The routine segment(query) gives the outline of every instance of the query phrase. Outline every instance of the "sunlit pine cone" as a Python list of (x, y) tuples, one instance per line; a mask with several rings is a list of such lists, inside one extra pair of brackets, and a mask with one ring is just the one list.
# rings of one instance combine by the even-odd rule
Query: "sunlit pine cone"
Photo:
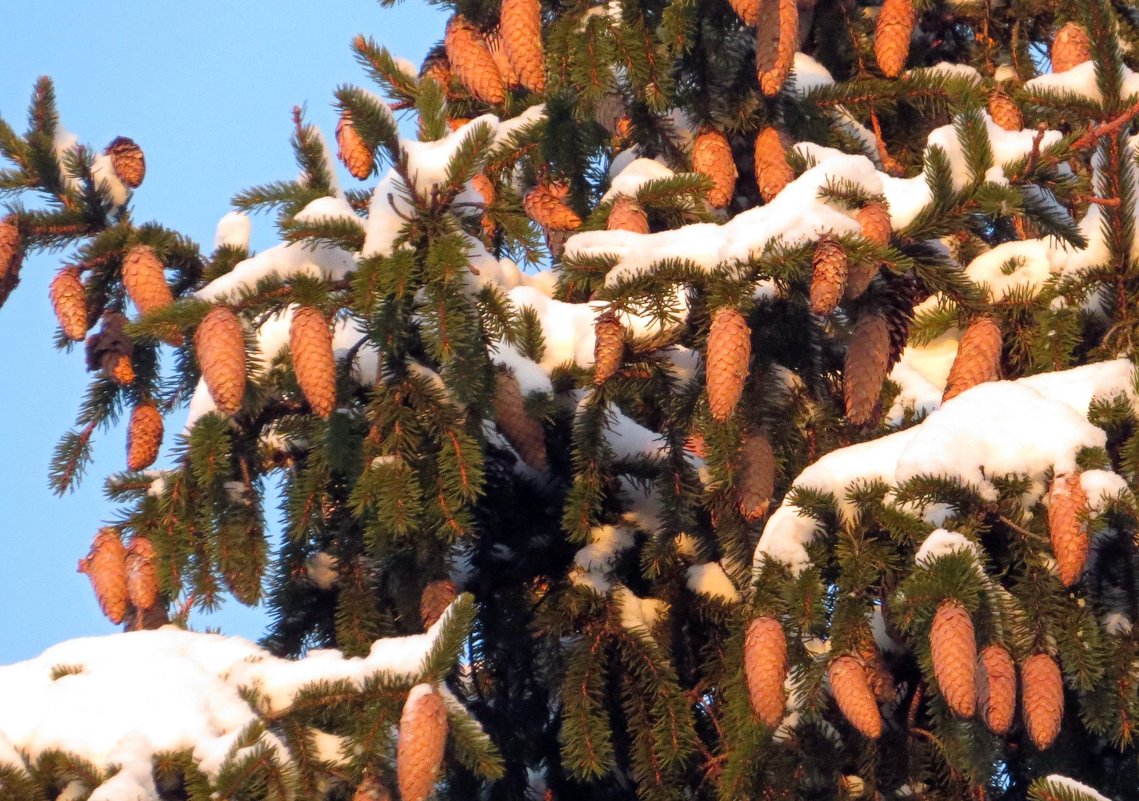
[(568, 188), (560, 184), (539, 183), (525, 196), (524, 205), (527, 214), (540, 225), (552, 231), (567, 231), (577, 229), (581, 224), (581, 219), (565, 201), (568, 194)]
[(953, 713), (960, 717), (971, 718), (975, 711), (976, 695), (975, 669), (976, 659), (976, 647), (973, 623), (967, 611), (958, 600), (946, 600), (939, 605), (930, 630), (930, 643), (933, 668), (942, 695)]
[(706, 129), (694, 139), (692, 154), (692, 166), (694, 171), (710, 177), (713, 185), (706, 198), (711, 206), (718, 209), (726, 208), (732, 199), (738, 174), (730, 144), (722, 133), (713, 129)]
[(774, 97), (779, 93), (791, 70), (799, 41), (799, 13), (797, 0), (759, 0), (757, 18), (756, 61), (757, 75), (762, 93), (767, 97)]
[(421, 80), (428, 79), (435, 81), (442, 89), (447, 99), (453, 99), (456, 94), (450, 90), (453, 75), (443, 47), (440, 46), (430, 51), (421, 66), (419, 76)]
[(496, 375), (496, 390), (493, 402), (495, 418), (495, 424), (518, 453), (522, 460), (535, 469), (544, 470), (547, 466), (547, 455), (544, 434), (541, 424), (526, 413), (525, 404), (520, 385), (514, 375), (500, 370)]
[(79, 561), (78, 572), (87, 574), (104, 615), (114, 624), (120, 624), (125, 616), (128, 602), (126, 568), (125, 563), (126, 551), (116, 530), (110, 526), (100, 530), (94, 539), (87, 557)]
[(516, 87), (521, 85), (521, 79), (517, 71), (507, 55), (501, 33), (501, 29), (495, 29), (485, 35), (484, 39), (488, 50), (494, 60), (496, 68), (503, 80), (504, 86), (508, 88)]
[(425, 801), (432, 793), (443, 759), (448, 727), (445, 701), (432, 685), (424, 683), (412, 688), (404, 705), (400, 720), (397, 742), (397, 775), (401, 801)]
[(336, 139), (338, 147), (338, 158), (345, 166), (353, 177), (359, 180), (366, 179), (373, 171), (374, 155), (355, 127), (350, 110), (346, 110), (341, 113), (336, 129)]
[(833, 313), (844, 293), (848, 269), (848, 261), (844, 248), (839, 241), (828, 236), (820, 240), (815, 246), (812, 259), (813, 274), (809, 292), (809, 305), (811, 313), (824, 316)]
[(759, 21), (760, 5), (763, 0), (729, 0), (730, 5), (747, 27), (755, 27)]
[(882, 718), (874, 695), (870, 688), (865, 671), (861, 663), (856, 657), (849, 655), (842, 655), (831, 661), (828, 670), (831, 693), (843, 714), (854, 727), (867, 738), (876, 739), (882, 734)]
[(948, 375), (946, 388), (943, 394), (943, 403), (979, 384), (999, 379), (1002, 342), (1000, 328), (992, 317), (981, 317), (970, 323), (963, 334), (955, 357)]
[(618, 195), (611, 208), (607, 223), (607, 230), (623, 230), (646, 235), (649, 231), (649, 224), (646, 212), (636, 199), (626, 195)]
[(706, 373), (706, 387), (710, 412), (715, 419), (722, 422), (731, 417), (738, 403), (748, 375), (751, 351), (751, 333), (745, 316), (734, 308), (724, 307), (714, 313), (709, 332), (705, 357)]
[(162, 263), (152, 248), (145, 245), (136, 245), (127, 252), (122, 262), (122, 277), (124, 288), (141, 315), (145, 315), (168, 306), (174, 302), (173, 294), (165, 279), (164, 269)]
[(135, 381), (136, 376), (130, 356), (124, 353), (107, 353), (104, 363), (103, 373), (119, 386), (128, 386)]
[(785, 187), (794, 180), (794, 173), (787, 161), (787, 148), (782, 135), (776, 128), (769, 126), (761, 130), (756, 139), (754, 149), (755, 176), (760, 194), (765, 203), (770, 202)]
[(1051, 51), (1052, 73), (1060, 73), (1065, 72), (1091, 59), (1092, 55), (1090, 39), (1085, 29), (1075, 22), (1069, 22), (1060, 28), (1053, 41)]
[(1016, 673), (1014, 664), (1008, 652), (1002, 645), (993, 644), (983, 649), (978, 658), (976, 669), (976, 690), (978, 706), (986, 726), (995, 734), (1006, 735), (1010, 729), (1016, 705)]
[(887, 377), (891, 343), (888, 322), (878, 314), (867, 314), (859, 319), (853, 331), (846, 353), (843, 384), (847, 419), (854, 425), (860, 426), (870, 422), (879, 399), (883, 383)]
[(99, 330), (88, 338), (86, 344), (87, 371), (102, 371), (106, 377), (121, 386), (129, 385), (136, 379), (131, 359), (133, 344), (129, 336), (123, 331), (128, 319), (121, 313), (114, 312), (104, 314)]
[(870, 689), (878, 703), (890, 703), (896, 700), (896, 689), (893, 676), (886, 664), (870, 631), (866, 631), (864, 635), (860, 640), (858, 648), (858, 656), (862, 663)]
[(616, 314), (604, 312), (595, 323), (594, 371), (594, 384), (600, 386), (610, 379), (620, 368), (625, 350), (625, 332)]
[(67, 338), (74, 341), (82, 341), (86, 336), (88, 325), (85, 291), (77, 269), (69, 267), (60, 270), (52, 281), (49, 290), (50, 299), (58, 322), (62, 331)]
[(295, 311), (290, 327), (290, 351), (295, 374), (298, 382), (314, 414), (327, 419), (336, 407), (336, 370), (331, 335), (328, 324), (321, 312), (313, 307), (304, 306)]
[(746, 628), (744, 647), (744, 671), (751, 707), (756, 717), (771, 729), (778, 726), (783, 717), (786, 701), (785, 682), (788, 672), (788, 653), (785, 633), (779, 621), (772, 617), (760, 617), (751, 621)]
[[(857, 210), (854, 214), (854, 220), (860, 224), (862, 236), (870, 242), (880, 247), (888, 247), (892, 232), (888, 210), (884, 204), (875, 202)], [(844, 295), (847, 299), (854, 299), (860, 296), (868, 287), (879, 270), (879, 263), (873, 259), (868, 261), (859, 261), (849, 264)]]
[(990, 95), (987, 104), (989, 113), (996, 124), (1005, 130), (1012, 131), (1022, 130), (1024, 126), (1023, 116), (1018, 106), (1009, 94), (1001, 88), (995, 88)]
[(444, 41), (446, 53), (452, 72), (467, 89), (479, 100), (496, 105), (503, 103), (505, 96), (504, 81), (480, 31), (462, 15), (455, 14), (448, 23)]
[(482, 200), (483, 208), (480, 224), (485, 234), (489, 237), (493, 237), (495, 233), (495, 224), (486, 211), (494, 202), (496, 198), (496, 192), (494, 184), (485, 173), (478, 173), (472, 176), (470, 183), (473, 189), (478, 193)]
[(434, 625), (457, 596), (457, 589), (452, 581), (445, 579), (430, 582), (425, 587), (421, 596), (420, 607), (421, 620), (425, 629), (429, 628)]
[(137, 610), (148, 610), (158, 602), (158, 587), (157, 556), (152, 542), (144, 536), (135, 536), (128, 546), (125, 557), (126, 581), (127, 591), (130, 602)]
[(500, 13), (500, 33), (507, 57), (518, 77), (521, 85), (533, 92), (541, 94), (545, 89), (545, 58), (542, 41), (541, 8), (539, 0), (503, 0)]
[(19, 275), (23, 262), (24, 251), (22, 238), (15, 215), (10, 215), (0, 220), (0, 305), (2, 305), (12, 291), (19, 282)]
[(1061, 725), (1064, 704), (1062, 675), (1058, 665), (1047, 653), (1037, 653), (1026, 660), (1021, 669), (1022, 703), (1025, 726), (1034, 745), (1041, 750), (1047, 749), (1054, 742)]
[(142, 403), (133, 410), (128, 428), (127, 451), (127, 468), (132, 471), (142, 470), (152, 465), (157, 458), (162, 441), (164, 429), (162, 416), (153, 403)]
[(223, 306), (213, 308), (203, 319), (195, 334), (195, 346), (203, 378), (218, 410), (225, 414), (234, 415), (240, 409), (245, 390), (246, 372), (244, 331), (241, 322), (231, 310)]
[(775, 462), (773, 450), (770, 441), (762, 434), (757, 433), (747, 437), (742, 443), (739, 455), (739, 464), (735, 479), (735, 492), (738, 506), (743, 517), (752, 523), (766, 516), (774, 491), (775, 471)]
[(132, 139), (125, 137), (116, 137), (103, 152), (110, 157), (112, 168), (117, 178), (126, 186), (132, 189), (138, 188), (144, 180), (146, 172), (146, 163), (143, 151)]
[(1078, 472), (1055, 476), (1048, 492), (1048, 524), (1051, 543), (1058, 567), (1061, 583), (1068, 588), (1079, 580), (1086, 564), (1090, 543), (1086, 517), (1088, 509), (1088, 500)]
[(915, 22), (915, 13), (912, 0), (884, 0), (877, 19), (874, 45), (876, 60), (883, 74), (888, 77), (897, 77), (904, 69), (908, 56), (911, 38)]

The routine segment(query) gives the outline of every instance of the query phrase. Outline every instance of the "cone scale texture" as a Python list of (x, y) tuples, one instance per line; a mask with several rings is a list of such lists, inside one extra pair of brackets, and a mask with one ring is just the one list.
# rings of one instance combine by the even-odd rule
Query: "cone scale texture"
[(128, 599), (126, 565), (125, 567), (126, 550), (114, 528), (107, 527), (100, 530), (94, 539), (87, 557), (80, 560), (78, 571), (87, 574), (104, 615), (114, 624), (120, 624), (125, 617)]
[(744, 651), (745, 678), (752, 710), (757, 718), (770, 728), (775, 728), (782, 720), (786, 703), (785, 682), (788, 671), (788, 654), (785, 634), (779, 621), (771, 617), (759, 617), (749, 623), (745, 634)]
[(987, 105), (990, 116), (1003, 130), (1016, 131), (1023, 129), (1024, 125), (1023, 116), (1019, 108), (1008, 93), (998, 88), (990, 94)]
[(11, 216), (0, 220), (0, 285), (6, 285), (18, 271), (23, 255), (22, 241), (18, 227)]
[(730, 5), (746, 26), (752, 27), (756, 26), (759, 20), (760, 6), (762, 0), (729, 0)]
[(725, 307), (716, 311), (712, 320), (707, 342), (706, 363), (706, 387), (710, 412), (715, 419), (724, 422), (733, 414), (738, 403), (748, 374), (751, 351), (751, 332), (745, 317), (736, 309)]
[(611, 313), (604, 313), (595, 324), (594, 369), (594, 384), (600, 386), (610, 379), (620, 368), (624, 352), (624, 329), (616, 315)]
[(544, 470), (547, 465), (547, 456), (543, 429), (539, 422), (527, 415), (520, 385), (514, 376), (505, 372), (498, 372), (496, 376), (496, 390), (493, 402), (496, 425), (517, 452), (524, 462), (537, 469)]
[(158, 578), (155, 548), (147, 537), (135, 536), (126, 551), (125, 561), (127, 594), (131, 604), (139, 611), (154, 607), (158, 600)]
[(874, 45), (876, 61), (883, 74), (888, 77), (896, 77), (903, 71), (907, 59), (915, 20), (915, 12), (911, 0), (884, 0), (877, 19)]
[(138, 188), (144, 180), (146, 172), (146, 165), (144, 153), (138, 145), (132, 139), (125, 137), (117, 137), (106, 147), (105, 154), (110, 157), (113, 171), (118, 179), (126, 186), (132, 189)]
[(163, 265), (151, 247), (143, 245), (138, 245), (131, 248), (124, 258), (122, 268), (122, 278), (124, 287), (128, 295), (140, 313), (144, 315), (163, 308), (173, 303), (173, 294), (165, 279)]
[(58, 322), (62, 331), (67, 338), (74, 341), (81, 341), (85, 338), (88, 326), (85, 292), (77, 270), (72, 268), (64, 268), (57, 273), (50, 286), (49, 295)]
[(773, 449), (768, 439), (761, 434), (755, 434), (744, 440), (741, 447), (738, 471), (735, 480), (735, 490), (740, 512), (749, 522), (754, 522), (762, 518), (767, 512), (774, 492), (775, 466)]
[(359, 180), (365, 179), (371, 174), (373, 167), (373, 154), (354, 126), (350, 112), (344, 111), (341, 115), (336, 128), (336, 138), (338, 149), (338, 157), (353, 177)]
[(943, 397), (943, 403), (976, 385), (998, 379), (1002, 342), (1000, 328), (992, 318), (984, 317), (973, 321), (964, 332), (949, 373)]
[(428, 684), (421, 684), (412, 688), (404, 705), (400, 720), (397, 747), (397, 776), (401, 801), (424, 801), (431, 795), (442, 762), (447, 733), (447, 719), (445, 703), (436, 689)]
[(506, 55), (522, 86), (537, 94), (545, 90), (545, 59), (542, 42), (541, 19), (541, 8), (539, 0), (502, 0), (500, 16), (500, 35)]
[(225, 414), (234, 414), (240, 409), (245, 389), (246, 376), (244, 331), (241, 322), (231, 310), (222, 305), (210, 311), (202, 320), (195, 334), (195, 345), (203, 378), (218, 410)]
[(163, 436), (163, 422), (161, 414), (153, 404), (145, 403), (138, 406), (133, 410), (128, 428), (127, 467), (133, 471), (142, 470), (152, 465), (157, 458)]
[(934, 617), (929, 636), (934, 672), (942, 695), (953, 713), (960, 717), (970, 717), (975, 713), (976, 697), (975, 666), (976, 662), (976, 649), (973, 624), (968, 612), (959, 601), (948, 600), (941, 603)]
[(882, 734), (882, 718), (862, 664), (856, 657), (844, 655), (833, 660), (830, 664), (828, 671), (831, 693), (843, 714), (852, 725), (867, 738), (876, 739)]
[(1023, 716), (1032, 743), (1039, 749), (1045, 750), (1053, 743), (1060, 729), (1064, 704), (1062, 675), (1056, 662), (1048, 654), (1038, 653), (1028, 658), (1021, 668)]
[[(860, 224), (862, 236), (874, 245), (885, 247), (889, 245), (892, 233), (892, 229), (888, 209), (883, 203), (872, 203), (855, 211), (854, 220)], [(857, 298), (868, 288), (879, 268), (876, 262), (860, 262), (849, 265), (844, 296), (849, 299)]]
[(445, 610), (457, 596), (457, 590), (455, 586), (450, 580), (442, 579), (428, 583), (422, 593), (420, 603), (420, 613), (422, 622), (425, 629), (433, 625), (442, 615)]
[(565, 202), (569, 189), (563, 185), (551, 184), (539, 184), (527, 194), (524, 200), (524, 206), (527, 213), (538, 224), (552, 231), (565, 231), (577, 229), (581, 224), (581, 219)]
[(622, 230), (644, 234), (649, 233), (649, 224), (645, 210), (635, 199), (625, 195), (619, 195), (613, 204), (607, 222), (607, 230)]
[(707, 200), (712, 207), (719, 209), (726, 208), (732, 199), (738, 174), (730, 144), (725, 136), (718, 131), (709, 129), (699, 134), (694, 141), (692, 152), (692, 166), (694, 171), (710, 177), (713, 184), (707, 195)]
[(1090, 543), (1085, 517), (1088, 507), (1088, 500), (1078, 472), (1055, 477), (1050, 487), (1048, 497), (1048, 524), (1051, 543), (1058, 567), (1061, 583), (1068, 588), (1079, 580), (1087, 560)]
[(444, 43), (446, 53), (452, 72), (476, 99), (495, 105), (501, 104), (505, 98), (505, 88), (503, 79), (482, 35), (476, 27), (461, 15), (454, 15), (447, 25)]
[(797, 0), (759, 0), (757, 12), (756, 66), (758, 79), (762, 93), (767, 97), (774, 97), (779, 93), (791, 70), (799, 41), (799, 13)]
[(1060, 28), (1053, 41), (1051, 51), (1052, 68), (1054, 73), (1060, 73), (1065, 72), (1091, 59), (1092, 57), (1090, 40), (1084, 28), (1077, 23), (1069, 22)]
[(817, 243), (812, 257), (813, 271), (809, 294), (810, 312), (819, 315), (828, 315), (834, 311), (844, 294), (848, 269), (848, 259), (840, 242), (827, 236)]
[(996, 734), (1005, 735), (1010, 729), (1016, 705), (1016, 671), (1011, 657), (1006, 649), (999, 645), (988, 645), (980, 654), (976, 668), (977, 702), (982, 718), (989, 729)]
[(336, 373), (331, 334), (327, 323), (321, 311), (311, 307), (301, 307), (294, 314), (290, 327), (290, 350), (295, 373), (299, 384), (315, 415), (327, 419), (336, 407)]
[(883, 384), (887, 376), (891, 346), (889, 327), (887, 321), (879, 315), (870, 314), (858, 319), (846, 352), (843, 384), (847, 419), (854, 425), (863, 425), (869, 422), (877, 405)]
[(794, 179), (794, 173), (787, 161), (787, 151), (783, 138), (777, 129), (769, 126), (762, 129), (756, 138), (754, 149), (755, 174), (760, 194), (765, 202), (769, 202), (786, 186)]

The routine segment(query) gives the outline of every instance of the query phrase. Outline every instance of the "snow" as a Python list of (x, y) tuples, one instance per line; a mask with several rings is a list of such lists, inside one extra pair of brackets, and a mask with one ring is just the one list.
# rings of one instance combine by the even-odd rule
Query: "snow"
[(602, 197), (603, 202), (619, 195), (635, 197), (639, 189), (648, 182), (674, 176), (673, 171), (658, 161), (646, 158), (637, 158), (620, 169), (613, 178), (609, 189)]
[(833, 85), (834, 81), (832, 75), (821, 63), (801, 52), (797, 52), (794, 57), (792, 70), (795, 94), (804, 95), (816, 88)]
[(806, 548), (822, 530), (821, 524), (803, 513), (793, 505), (785, 503), (772, 513), (758, 542), (754, 558), (754, 568), (759, 569), (767, 559), (786, 565), (794, 575), (798, 575), (811, 564)]
[[(998, 170), (1001, 165), (1029, 154), (1038, 135), (1034, 130), (1007, 131), (996, 124), (986, 112), (982, 114), (992, 152), (994, 164)], [(964, 145), (954, 126), (942, 126), (929, 133), (927, 147), (938, 146), (945, 152), (949, 160), (954, 189), (963, 190), (967, 185), (970, 178)], [(1043, 149), (1058, 142), (1063, 135), (1057, 131), (1045, 131), (1039, 145)], [(1003, 180), (1003, 172), (998, 176)]]
[(1045, 781), (1058, 785), (1067, 789), (1087, 796), (1094, 801), (1110, 801), (1107, 797), (1101, 794), (1089, 786), (1068, 777), (1057, 774), (1051, 774), (1045, 777)]
[(940, 557), (955, 553), (967, 553), (977, 559), (979, 555), (977, 546), (960, 533), (943, 529), (936, 529), (926, 537), (915, 556), (915, 564), (930, 567)]
[(669, 606), (666, 602), (655, 598), (642, 598), (636, 595), (626, 587), (618, 586), (613, 590), (612, 597), (620, 612), (621, 625), (629, 631), (640, 633), (648, 633), (662, 617), (668, 613)]
[(1102, 511), (1107, 503), (1114, 499), (1131, 496), (1131, 491), (1123, 477), (1113, 472), (1098, 469), (1080, 472), (1080, 483), (1088, 501), (1088, 509), (1092, 514)]
[(347, 220), (363, 227), (363, 221), (354, 211), (346, 199), (342, 197), (322, 197), (309, 202), (293, 219), (298, 222), (316, 222), (322, 220)]
[(225, 301), (254, 286), (260, 281), (269, 278), (285, 279), (299, 275), (340, 280), (356, 268), (356, 258), (349, 252), (339, 248), (323, 245), (314, 246), (310, 243), (282, 243), (238, 263), (233, 270), (209, 283), (195, 294), (199, 299), (210, 301)]
[(365, 228), (365, 240), (361, 255), (365, 257), (378, 256), (392, 256), (395, 241), (414, 214), (414, 209), (408, 199), (408, 189), (394, 170), (389, 170), (378, 183), (374, 191), (369, 205), (368, 218)]
[(121, 206), (125, 204), (129, 196), (130, 190), (118, 177), (114, 170), (112, 158), (104, 152), (94, 157), (92, 165), (92, 176), (95, 183), (108, 194), (116, 206)]
[(739, 593), (720, 564), (716, 562), (709, 562), (704, 564), (692, 565), (686, 570), (686, 583), (688, 588), (695, 593), (728, 603), (734, 603), (740, 600)]
[(1007, 298), (1014, 289), (1029, 289), (1029, 296), (1035, 296), (1043, 285), (1052, 275), (1052, 249), (1043, 239), (1005, 242), (975, 258), (965, 269), (965, 273), (973, 283), (986, 285), (991, 301), (996, 302)]
[(232, 211), (223, 216), (218, 222), (215, 237), (215, 248), (226, 246), (248, 250), (251, 236), (251, 221), (248, 215), (239, 211)]

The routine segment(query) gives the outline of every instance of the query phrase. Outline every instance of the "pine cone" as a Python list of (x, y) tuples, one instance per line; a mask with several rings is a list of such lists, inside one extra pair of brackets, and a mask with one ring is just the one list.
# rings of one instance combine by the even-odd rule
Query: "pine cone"
[(19, 274), (22, 266), (24, 252), (22, 239), (15, 215), (10, 215), (0, 220), (0, 305), (2, 305), (19, 281)]
[(130, 603), (139, 611), (148, 610), (158, 602), (158, 580), (156, 551), (150, 540), (142, 536), (135, 536), (127, 549), (125, 556), (126, 586)]
[(889, 327), (885, 319), (876, 314), (869, 314), (860, 318), (853, 331), (846, 353), (843, 383), (847, 418), (853, 425), (861, 426), (871, 421), (887, 374), (891, 346)]
[(856, 657), (849, 655), (842, 655), (831, 661), (828, 671), (831, 693), (843, 714), (854, 727), (867, 738), (876, 739), (882, 734), (882, 718), (875, 698), (870, 688), (864, 668)]
[(1053, 41), (1051, 51), (1052, 73), (1060, 73), (1065, 72), (1087, 61), (1092, 58), (1091, 45), (1088, 35), (1084, 28), (1075, 22), (1069, 22), (1059, 29)]
[(914, 306), (919, 302), (919, 290), (912, 276), (895, 277), (890, 274), (888, 284), (890, 290), (885, 296), (886, 304), (882, 311), (889, 327), (891, 348), (887, 369), (892, 369), (900, 358), (908, 342), (910, 324), (912, 323)]
[(912, 0), (884, 0), (877, 19), (874, 44), (876, 60), (883, 74), (888, 77), (896, 77), (903, 71), (908, 56), (915, 17)]
[(429, 79), (435, 81), (444, 91), (445, 96), (449, 99), (454, 99), (455, 95), (450, 89), (453, 75), (443, 46), (437, 46), (429, 51), (422, 64), (419, 73), (420, 80)]
[(1003, 129), (1011, 131), (1023, 130), (1024, 124), (1023, 116), (1019, 108), (1008, 93), (997, 87), (990, 95), (988, 101), (988, 111), (995, 123)]
[(1086, 519), (1088, 504), (1087, 496), (1083, 489), (1079, 472), (1056, 476), (1053, 480), (1048, 494), (1048, 524), (1051, 542), (1059, 570), (1060, 580), (1065, 587), (1069, 587), (1079, 580), (1087, 560), (1090, 542)]
[(536, 469), (543, 470), (547, 468), (547, 455), (544, 434), (541, 424), (526, 413), (524, 400), (519, 383), (513, 374), (501, 371), (496, 374), (496, 391), (493, 403), (496, 425), (525, 462)]
[(104, 374), (119, 386), (128, 386), (135, 381), (136, 375), (129, 355), (121, 353), (108, 353), (103, 366)]
[(714, 184), (707, 194), (708, 201), (713, 208), (726, 208), (731, 201), (738, 174), (730, 144), (725, 136), (716, 130), (706, 129), (694, 139), (691, 159), (693, 171), (709, 176)]
[(892, 233), (892, 227), (887, 205), (883, 202), (873, 202), (857, 210), (854, 214), (854, 220), (860, 224), (862, 236), (877, 247), (885, 247), (890, 244)]
[(404, 705), (400, 721), (397, 745), (397, 775), (401, 801), (424, 801), (431, 795), (442, 762), (448, 727), (445, 703), (438, 691), (430, 684), (419, 684), (412, 688)]
[(246, 375), (244, 330), (240, 321), (231, 310), (222, 305), (211, 310), (202, 320), (195, 334), (195, 346), (203, 378), (218, 410), (225, 414), (234, 415), (240, 409), (245, 389)]
[(1002, 342), (1000, 329), (995, 320), (989, 317), (982, 317), (973, 321), (964, 332), (949, 373), (943, 397), (943, 403), (979, 384), (998, 379), (999, 373)]
[(354, 126), (350, 111), (346, 110), (341, 113), (336, 130), (336, 137), (338, 148), (338, 158), (345, 166), (353, 177), (362, 181), (370, 176), (373, 170), (374, 156), (364, 140)]
[(705, 360), (706, 368), (706, 387), (710, 412), (715, 419), (724, 422), (734, 413), (748, 375), (751, 352), (751, 333), (746, 318), (734, 308), (725, 307), (715, 311), (708, 336)]
[(745, 439), (741, 446), (738, 472), (735, 481), (735, 490), (737, 501), (741, 513), (749, 522), (754, 522), (762, 518), (767, 512), (774, 492), (775, 466), (773, 449), (768, 439), (763, 434), (753, 434)]
[(830, 237), (825, 237), (816, 244), (813, 255), (813, 272), (809, 295), (811, 312), (818, 315), (828, 315), (833, 312), (844, 293), (848, 267), (847, 256), (840, 242)]
[(421, 618), (425, 629), (429, 628), (437, 622), (444, 612), (457, 596), (456, 586), (449, 580), (443, 579), (430, 582), (425, 587), (421, 596), (420, 607)]
[(319, 417), (328, 418), (336, 407), (336, 370), (330, 331), (323, 314), (315, 308), (306, 306), (295, 310), (290, 328), (290, 348), (294, 370), (299, 384), (314, 413)]
[(125, 617), (127, 605), (127, 579), (125, 563), (126, 551), (116, 530), (110, 527), (101, 528), (91, 546), (88, 556), (79, 561), (78, 572), (87, 574), (104, 615), (114, 624), (120, 624)]
[(122, 277), (124, 288), (141, 315), (164, 308), (174, 302), (173, 293), (166, 282), (162, 263), (151, 247), (144, 245), (136, 245), (127, 252), (122, 262)]
[(988, 645), (981, 653), (978, 659), (976, 670), (976, 692), (978, 705), (986, 726), (994, 733), (1000, 735), (1007, 734), (1011, 726), (1016, 704), (1016, 674), (1014, 664), (1007, 650), (1002, 645)]
[(757, 16), (756, 62), (757, 74), (762, 93), (768, 97), (774, 97), (779, 93), (791, 70), (799, 41), (799, 14), (796, 0), (759, 0)]
[(500, 31), (506, 54), (514, 70), (518, 75), (520, 84), (534, 93), (542, 93), (545, 89), (545, 60), (542, 42), (541, 11), (539, 0), (503, 0), (500, 13)]
[(552, 231), (565, 231), (577, 229), (581, 224), (581, 219), (565, 202), (569, 189), (563, 185), (542, 183), (534, 187), (525, 197), (524, 206), (528, 215), (541, 226)]
[(51, 283), (49, 293), (53, 308), (61, 329), (67, 338), (74, 341), (82, 341), (86, 336), (88, 325), (85, 291), (76, 268), (64, 268), (59, 271)]
[(128, 469), (132, 471), (142, 470), (153, 464), (157, 458), (163, 435), (163, 419), (156, 407), (150, 403), (143, 403), (135, 408), (132, 414), (128, 430), (127, 459)]
[(1054, 741), (1060, 729), (1064, 704), (1062, 675), (1056, 662), (1048, 654), (1038, 653), (1028, 658), (1021, 668), (1023, 717), (1030, 737), (1036, 747), (1041, 750), (1047, 749)]
[(104, 152), (110, 157), (112, 168), (117, 178), (126, 186), (132, 189), (138, 188), (144, 180), (146, 172), (146, 165), (144, 153), (138, 145), (132, 139), (125, 137), (117, 137), (108, 146)]
[(473, 188), (482, 198), (484, 210), (481, 219), (481, 225), (484, 232), (488, 237), (493, 237), (495, 233), (495, 224), (486, 211), (494, 202), (496, 198), (496, 192), (494, 184), (485, 173), (477, 173), (472, 177), (470, 182)]
[(100, 330), (88, 338), (86, 345), (87, 370), (93, 372), (100, 369), (107, 378), (122, 386), (133, 383), (135, 376), (131, 360), (133, 344), (130, 338), (125, 334), (124, 327), (127, 321), (125, 315), (115, 312), (104, 314)]
[(760, 6), (761, 0), (729, 0), (730, 5), (747, 27), (755, 27), (759, 20)]
[(976, 650), (973, 623), (964, 606), (956, 600), (946, 600), (939, 605), (930, 630), (930, 644), (934, 672), (942, 695), (953, 713), (961, 717), (971, 717), (975, 712), (976, 692), (975, 672)]
[(644, 209), (634, 198), (624, 195), (619, 195), (615, 200), (611, 208), (607, 223), (607, 230), (623, 230), (646, 235), (649, 231), (649, 225), (647, 215)]
[(599, 317), (595, 324), (594, 368), (594, 385), (600, 386), (610, 379), (620, 368), (624, 352), (624, 328), (614, 313), (606, 312)]
[(746, 682), (752, 709), (757, 718), (770, 728), (775, 728), (783, 718), (786, 701), (785, 682), (788, 672), (788, 657), (785, 633), (779, 621), (771, 617), (759, 617), (749, 623), (745, 634), (744, 651), (744, 666)]
[(893, 676), (883, 659), (871, 632), (867, 630), (859, 643), (858, 654), (867, 678), (867, 682), (878, 703), (891, 703), (896, 700), (896, 690)]
[(769, 126), (761, 130), (756, 139), (754, 149), (755, 174), (760, 194), (765, 203), (769, 202), (785, 187), (794, 180), (794, 173), (787, 161), (787, 148), (779, 131), (773, 127)]
[(479, 100), (496, 105), (503, 103), (505, 96), (505, 86), (501, 75), (480, 31), (462, 15), (455, 14), (448, 23), (444, 41), (447, 58), (454, 74), (467, 89)]
[(491, 55), (505, 87), (509, 88), (521, 86), (521, 79), (518, 72), (510, 61), (503, 42), (500, 29), (496, 29), (483, 36), (488, 51)]

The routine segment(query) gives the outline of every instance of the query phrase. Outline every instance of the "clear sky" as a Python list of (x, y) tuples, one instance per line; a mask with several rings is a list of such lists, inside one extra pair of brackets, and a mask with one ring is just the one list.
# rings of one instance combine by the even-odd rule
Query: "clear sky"
[[(420, 0), (385, 9), (373, 0), (196, 0), (192, 3), (142, 2), (138, 0), (27, 0), (6, 6), (0, 43), (0, 114), (19, 131), (24, 130), (27, 100), (36, 77), (45, 73), (55, 79), (63, 126), (99, 150), (118, 134), (134, 138), (146, 152), (148, 174), (134, 201), (136, 220), (157, 220), (188, 235), (209, 250), (217, 220), (230, 209), (229, 198), (248, 185), (293, 177), (296, 172), (289, 144), (291, 107), (306, 104), (309, 118), (331, 138), (336, 119), (331, 104), (334, 88), (342, 82), (372, 87), (348, 47), (355, 33), (368, 34), (416, 64), (442, 33), (444, 16)], [(46, 289), (61, 256), (41, 253), (26, 263), (21, 284), (0, 312), (0, 383), (4, 405), (0, 422), (0, 664), (31, 657), (58, 640), (116, 630), (101, 615), (86, 578), (75, 570), (99, 525), (114, 511), (102, 495), (102, 477), (125, 466), (124, 433), (120, 430), (97, 440), (95, 463), (77, 492), (60, 500), (46, 489), (49, 457), (58, 438), (71, 424), (86, 384), (81, 347), (66, 355), (51, 348), (55, 324)], [(263, 631), (264, 615), (230, 602), (222, 612), (190, 623), (256, 638)], [(274, 244), (272, 219), (254, 218), (253, 246), (259, 250)], [(182, 427), (181, 415), (167, 421), (168, 438)]]

